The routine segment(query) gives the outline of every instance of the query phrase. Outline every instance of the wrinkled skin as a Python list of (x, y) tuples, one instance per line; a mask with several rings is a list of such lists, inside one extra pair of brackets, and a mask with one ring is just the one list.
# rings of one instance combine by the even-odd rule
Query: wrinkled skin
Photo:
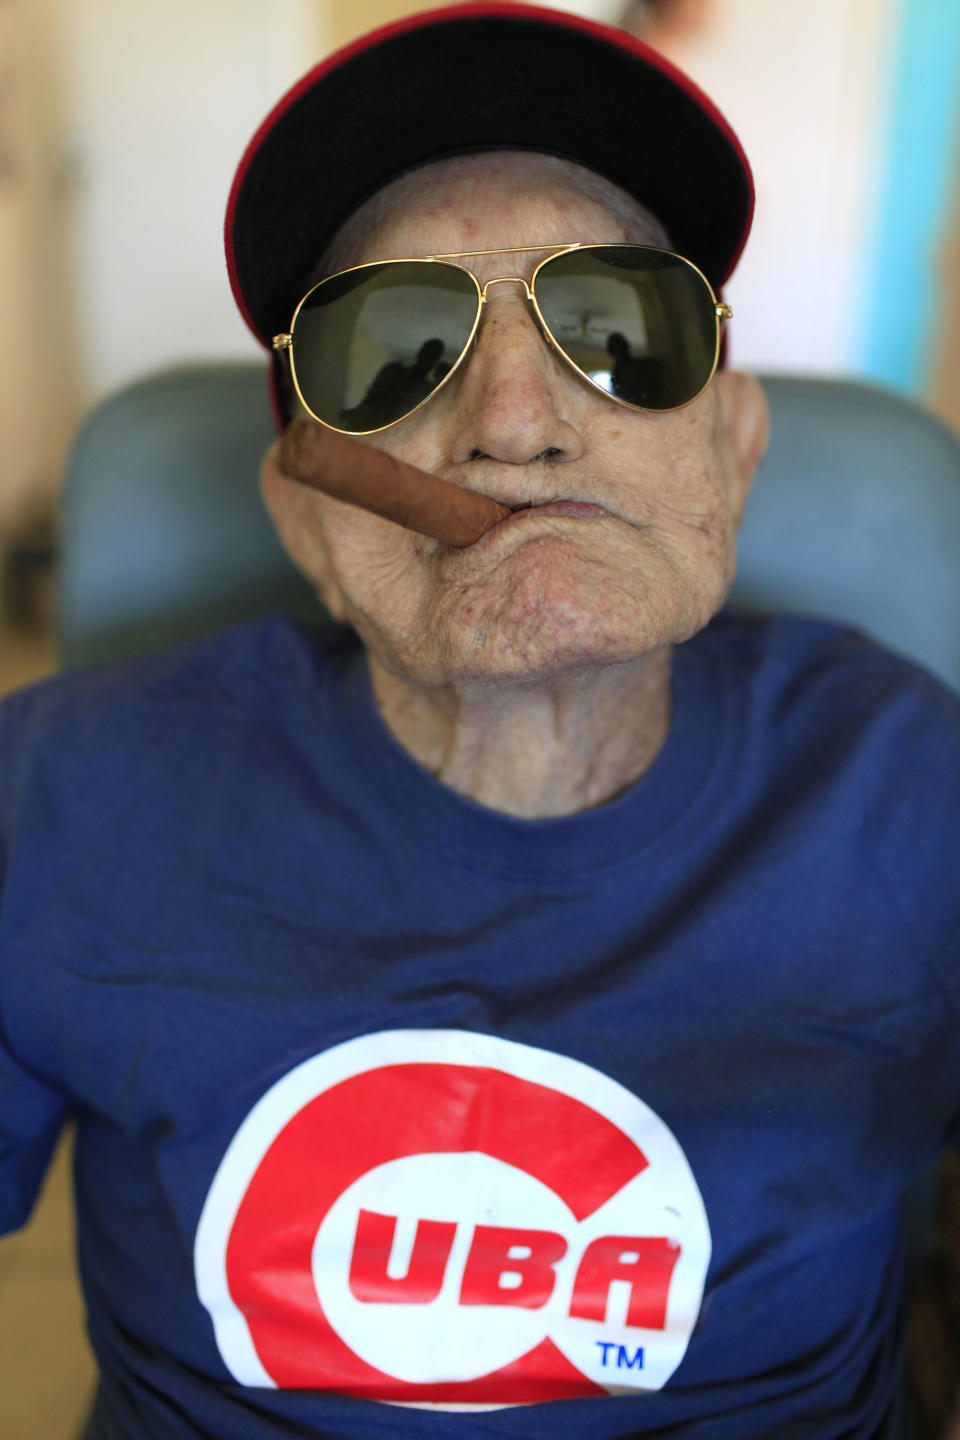
[[(734, 575), (736, 527), (767, 436), (767, 412), (761, 388), (748, 376), (722, 372), (692, 404), (667, 414), (644, 414), (619, 406), (584, 383), (544, 343), (519, 284), (492, 287), (473, 354), (444, 390), (413, 417), (367, 441), (428, 471), (514, 507), (570, 499), (588, 507), (573, 515), (518, 514), (465, 550), (456, 550), (296, 484), (280, 474), (274, 448), (264, 460), (264, 496), (286, 548), (336, 614), (354, 624), (368, 648), (374, 688), (384, 717), (404, 746), (445, 782), (488, 805), (523, 815), (564, 813), (604, 802), (638, 777), (655, 758), (669, 727), (669, 650), (701, 629), (722, 604)], [(658, 238), (639, 206), (631, 223), (583, 189), (578, 168), (546, 157), (510, 153), (441, 162), (396, 183), (361, 251), (338, 263), (525, 244), (536, 246)], [(530, 274), (544, 250), (468, 260), (480, 279)]]

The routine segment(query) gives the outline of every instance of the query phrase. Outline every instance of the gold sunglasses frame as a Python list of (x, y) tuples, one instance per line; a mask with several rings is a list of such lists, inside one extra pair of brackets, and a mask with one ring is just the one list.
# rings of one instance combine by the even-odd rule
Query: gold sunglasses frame
[[(686, 257), (661, 247), (612, 242), (589, 244), (572, 242), (557, 247), (521, 246), (396, 258), (369, 262), (340, 271), (319, 281), (307, 291), (295, 308), (289, 330), (273, 337), (272, 346), (275, 353), (286, 360), (297, 396), (306, 411), (324, 427), (345, 435), (364, 436), (382, 433), (410, 418), (437, 396), (466, 361), (478, 330), (489, 287), (507, 282), (522, 285), (542, 335), (549, 348), (592, 389), (614, 403), (636, 413), (664, 414), (690, 405), (707, 388), (716, 372), (720, 353), (721, 323), (733, 317), (732, 307), (718, 300), (712, 286), (702, 270)], [(345, 275), (386, 265), (407, 264), (413, 261), (422, 264), (440, 263), (468, 275), (476, 287), (478, 303), (473, 325), (457, 359), (437, 386), (420, 402), (395, 420), (369, 430), (344, 430), (317, 416), (304, 399), (297, 376), (293, 345), (298, 315), (312, 294), (329, 281)], [(576, 250), (585, 251), (611, 248), (629, 248), (668, 255), (689, 267), (702, 281), (712, 301), (716, 326), (713, 361), (708, 376), (696, 394), (677, 406), (653, 409), (636, 405), (612, 394), (595, 381), (571, 358), (554, 337), (542, 314), (535, 295), (536, 280), (541, 269), (559, 256)], [(467, 266), (450, 263), (458, 260), (491, 255), (533, 252), (547, 248), (551, 251), (535, 267), (529, 282), (518, 276), (494, 277), (483, 284)]]

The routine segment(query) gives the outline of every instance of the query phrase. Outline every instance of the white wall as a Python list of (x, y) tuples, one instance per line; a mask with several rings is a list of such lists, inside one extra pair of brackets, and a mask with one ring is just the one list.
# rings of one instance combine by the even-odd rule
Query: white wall
[(223, 256), (222, 224), (230, 181), (246, 141), (285, 88), (317, 58), (321, 44), (314, 0), (79, 0), (62, 0), (61, 57), (64, 127), (60, 164), (73, 175), (74, 274), (81, 368), (90, 400), (142, 372), (183, 359), (261, 354), (243, 325), (230, 295)]
[(726, 296), (736, 312), (730, 335), (733, 363), (758, 369), (837, 373), (853, 370), (859, 358), (878, 196), (884, 162), (895, 28), (900, 0), (783, 0), (716, 0), (712, 32), (670, 55), (712, 96), (738, 132), (753, 166), (757, 185), (757, 213), (752, 239)]

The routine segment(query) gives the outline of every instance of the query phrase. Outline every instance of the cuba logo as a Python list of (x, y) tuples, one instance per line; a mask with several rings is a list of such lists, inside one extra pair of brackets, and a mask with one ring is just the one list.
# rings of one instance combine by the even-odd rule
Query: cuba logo
[(198, 1295), (209, 1312), (223, 1362), (241, 1385), (313, 1389), (430, 1406), (499, 1405), (660, 1389), (681, 1362), (699, 1313), (711, 1247), (707, 1216), (694, 1178), (674, 1135), (648, 1106), (608, 1076), (568, 1057), (478, 1033), (418, 1030), (381, 1032), (349, 1041), (305, 1061), (272, 1086), (246, 1117), (217, 1170), (199, 1219), (194, 1256)]

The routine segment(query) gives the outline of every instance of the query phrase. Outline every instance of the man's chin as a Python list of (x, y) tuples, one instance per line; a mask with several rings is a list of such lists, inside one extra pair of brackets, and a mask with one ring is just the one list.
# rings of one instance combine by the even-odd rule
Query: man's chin
[(406, 676), (413, 684), (458, 686), (469, 685), (535, 686), (567, 678), (587, 678), (615, 666), (641, 662), (646, 656), (670, 643), (670, 637), (644, 631), (642, 626), (617, 634), (597, 616), (570, 617), (569, 613), (561, 618), (542, 613), (537, 624), (518, 627), (494, 623), (449, 633), (438, 647), (430, 647), (430, 660), (422, 650), (406, 668)]
[(530, 546), (536, 553), (520, 564), (506, 565), (474, 583), (446, 584), (421, 593), (400, 627), (396, 610), (385, 626), (358, 626), (370, 650), (391, 673), (422, 689), (464, 685), (537, 685), (565, 676), (589, 676), (614, 666), (628, 666), (688, 638), (706, 623), (712, 611), (713, 587), (689, 583), (648, 553), (630, 557), (633, 563), (615, 566), (567, 547), (559, 557), (552, 546)]

